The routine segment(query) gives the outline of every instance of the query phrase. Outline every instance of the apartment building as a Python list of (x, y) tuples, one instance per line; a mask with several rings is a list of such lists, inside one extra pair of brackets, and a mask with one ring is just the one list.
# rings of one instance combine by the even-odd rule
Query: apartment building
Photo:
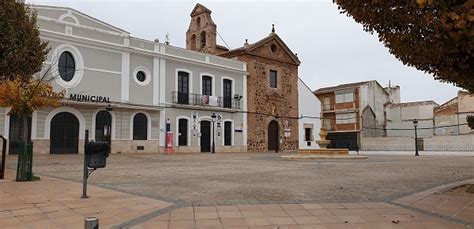
[(330, 147), (336, 148), (343, 147), (355, 150), (359, 148), (359, 140), (360, 136), (369, 137), (384, 136), (385, 116), (384, 106), (388, 103), (400, 103), (400, 86), (394, 86), (382, 87), (376, 80), (371, 80), (321, 88), (313, 92), (321, 102), (321, 111), (322, 127), (328, 131), (328, 135), (327, 139), (331, 140)]

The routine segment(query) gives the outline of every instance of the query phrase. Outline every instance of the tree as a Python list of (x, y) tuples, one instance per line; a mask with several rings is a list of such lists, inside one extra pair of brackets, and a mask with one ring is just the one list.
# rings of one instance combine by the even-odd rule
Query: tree
[(22, 78), (24, 82), (28, 82), (32, 75), (40, 71), (49, 51), (47, 47), (48, 43), (40, 40), (38, 28), (36, 24), (37, 14), (31, 11), (28, 6), (22, 3), (17, 3), (13, 0), (2, 0), (0, 3), (0, 34), (2, 34), (0, 37), (0, 81), (8, 80), (12, 80), (18, 77)]
[(443, 82), (448, 82), (468, 90), (474, 92), (474, 0), (372, 0), (368, 1), (358, 0), (333, 0), (343, 14), (353, 17), (355, 21), (362, 24), (365, 31), (372, 33), (376, 32), (380, 40), (394, 56), (405, 64), (416, 68), (427, 73), (433, 74), (434, 78)]
[(21, 138), (22, 150), (18, 158), (17, 177), (16, 181), (21, 181), (32, 180), (32, 153), (28, 131), (28, 120), (34, 111), (44, 106), (53, 106), (58, 105), (60, 100), (63, 96), (63, 92), (55, 93), (49, 83), (54, 77), (50, 76), (51, 65), (45, 69), (44, 73), (39, 73), (41, 69), (49, 51), (48, 43), (40, 40), (38, 28), (36, 24), (36, 14), (30, 10), (28, 6), (22, 3), (18, 3), (13, 0), (2, 0), (0, 4), (0, 42), (0, 106), (5, 107), (12, 107), (8, 115), (14, 115), (22, 120), (21, 124), (23, 131)]

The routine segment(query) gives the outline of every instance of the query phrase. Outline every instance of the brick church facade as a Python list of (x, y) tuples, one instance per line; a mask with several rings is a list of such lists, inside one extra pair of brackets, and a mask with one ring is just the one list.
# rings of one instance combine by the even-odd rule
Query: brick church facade
[(298, 149), (298, 67), (300, 63), (298, 58), (275, 32), (274, 27), (268, 36), (252, 44), (245, 42), (244, 46), (231, 50), (216, 44), (217, 27), (212, 20), (210, 10), (197, 3), (191, 14), (191, 22), (186, 35), (186, 45), (187, 49), (211, 54), (246, 62), (248, 74), (247, 83), (247, 103), (248, 151), (284, 150), (289, 151)]

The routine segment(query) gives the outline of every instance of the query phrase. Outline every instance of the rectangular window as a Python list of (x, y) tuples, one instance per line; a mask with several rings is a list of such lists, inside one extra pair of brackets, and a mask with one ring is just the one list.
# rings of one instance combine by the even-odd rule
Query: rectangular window
[(224, 145), (227, 146), (231, 146), (232, 144), (232, 123), (227, 121), (228, 122), (224, 122)]
[(336, 114), (336, 124), (349, 124), (356, 123), (356, 114), (354, 113), (345, 113), (343, 114)]
[(336, 103), (354, 102), (354, 92), (350, 91), (352, 92), (336, 92)]
[(277, 71), (273, 70), (270, 70), (269, 80), (270, 86), (270, 87), (275, 88), (277, 88)]
[(178, 103), (181, 104), (189, 104), (189, 73), (180, 71), (179, 73), (178, 71)]
[(224, 79), (223, 82), (223, 107), (226, 108), (232, 108), (232, 81), (228, 79)]
[(178, 145), (181, 146), (186, 146), (188, 145), (187, 141), (188, 141), (188, 120), (186, 119), (179, 119), (178, 124)]
[(326, 111), (331, 110), (330, 103), (330, 97), (326, 96), (324, 99), (324, 105), (323, 103), (324, 107), (325, 112)]
[(305, 141), (311, 141), (311, 137), (312, 129), (310, 128), (305, 128)]
[(202, 79), (202, 95), (205, 95), (212, 96), (212, 78), (209, 76), (203, 76)]

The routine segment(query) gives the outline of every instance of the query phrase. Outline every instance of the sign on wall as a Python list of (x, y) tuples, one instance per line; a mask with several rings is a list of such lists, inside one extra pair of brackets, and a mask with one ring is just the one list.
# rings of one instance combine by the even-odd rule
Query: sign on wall
[(198, 125), (198, 112), (194, 111), (193, 113), (192, 111), (192, 124), (191, 122), (192, 128), (192, 135), (195, 137), (199, 136)]
[(80, 94), (70, 94), (69, 96), (69, 100), (79, 102), (87, 102), (104, 103), (110, 103), (110, 101), (109, 97), (92, 95)]

